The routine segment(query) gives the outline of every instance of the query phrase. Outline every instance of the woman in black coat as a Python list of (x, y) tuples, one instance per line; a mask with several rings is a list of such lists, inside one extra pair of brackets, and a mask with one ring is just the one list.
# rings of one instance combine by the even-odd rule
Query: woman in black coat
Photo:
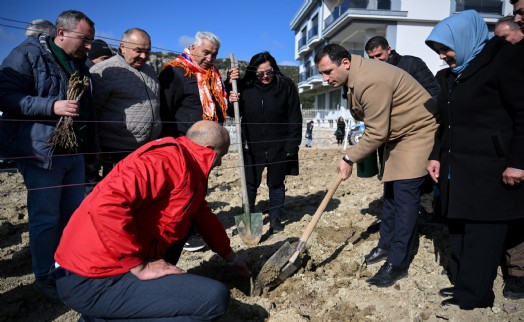
[(298, 175), (298, 152), (301, 141), (302, 121), (298, 92), (292, 80), (282, 74), (273, 57), (267, 52), (262, 52), (252, 56), (244, 77), (239, 83), (238, 90), (240, 95), (231, 92), (230, 101), (234, 102), (238, 100), (242, 119), (242, 129), (243, 139), (242, 146), (244, 154), (246, 178), (250, 211), (254, 211), (257, 190), (261, 182), (263, 170), (267, 167), (267, 185), (269, 189), (269, 207), (270, 228), (271, 232), (283, 231), (283, 226), (281, 222), (285, 196), (285, 186), (284, 181), (286, 175)]
[(343, 117), (341, 116), (340, 116), (337, 121), (337, 130), (335, 131), (335, 135), (337, 140), (337, 144), (340, 145), (342, 144), (345, 136), (346, 123)]
[(501, 38), (495, 37), (488, 41), (488, 31), (484, 20), (473, 9), (445, 19), (436, 26), (426, 41), (427, 45), (449, 64), (450, 68), (437, 74), (442, 91), (439, 98), (440, 126), (435, 146), (430, 158), (428, 171), (433, 179), (440, 182), (443, 213), (448, 217), (451, 252), (449, 271), (454, 287), (441, 290), (441, 295), (451, 296), (442, 305), (457, 305), (464, 309), (492, 306), (494, 301), (493, 284), (504, 248), (504, 242), (508, 226), (521, 223), (524, 216), (522, 201), (524, 197), (524, 188), (520, 182), (524, 180), (524, 93), (521, 88), (524, 84), (524, 67), (522, 63), (522, 53)]

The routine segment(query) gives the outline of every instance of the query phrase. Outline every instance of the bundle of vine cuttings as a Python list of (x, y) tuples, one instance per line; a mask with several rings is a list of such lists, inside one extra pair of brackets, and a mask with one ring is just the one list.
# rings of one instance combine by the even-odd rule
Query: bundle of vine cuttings
[[(67, 150), (72, 150), (78, 146), (76, 135), (74, 131), (73, 120), (72, 116), (61, 116), (54, 131), (49, 139), (49, 144), (56, 147), (57, 146), (61, 147)], [(67, 98), (69, 100), (80, 100), (82, 96), (89, 88), (89, 80), (87, 76), (80, 77), (78, 71), (75, 71), (71, 76), (68, 83)]]

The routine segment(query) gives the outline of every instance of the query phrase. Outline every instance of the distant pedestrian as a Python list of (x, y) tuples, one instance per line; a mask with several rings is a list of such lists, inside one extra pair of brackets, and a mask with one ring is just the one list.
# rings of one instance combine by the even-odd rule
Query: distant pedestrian
[(305, 135), (306, 141), (305, 147), (307, 147), (311, 148), (312, 146), (312, 142), (313, 138), (312, 133), (314, 126), (314, 122), (312, 119), (308, 124), (307, 122)]
[(336, 128), (335, 134), (338, 146), (339, 145), (341, 145), (344, 140), (346, 127), (346, 123), (343, 117), (341, 116), (340, 116), (337, 121), (337, 130)]

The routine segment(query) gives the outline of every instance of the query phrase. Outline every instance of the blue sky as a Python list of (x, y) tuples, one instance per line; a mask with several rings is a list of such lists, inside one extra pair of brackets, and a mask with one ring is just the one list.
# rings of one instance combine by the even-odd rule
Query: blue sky
[[(62, 11), (73, 9), (81, 11), (88, 15), (95, 23), (96, 37), (106, 37), (112, 40), (103, 39), (116, 48), (122, 34), (127, 28), (136, 27), (144, 29), (152, 36), (152, 46), (178, 53), (186, 46), (191, 43), (196, 31), (211, 31), (219, 37), (222, 44), (217, 58), (227, 58), (232, 51), (237, 60), (248, 60), (256, 53), (266, 50), (272, 54), (280, 65), (299, 65), (294, 59), (294, 33), (290, 29), (290, 22), (302, 4), (303, 0), (269, 0), (263, 1), (241, 0), (184, 0), (123, 1), (99, 0), (9, 0), (2, 4), (0, 12), (0, 62), (8, 55), (11, 50), (24, 40), (24, 30), (27, 22), (36, 19), (46, 19), (54, 23), (57, 17)], [(4, 19), (16, 20), (21, 22), (8, 21)]]

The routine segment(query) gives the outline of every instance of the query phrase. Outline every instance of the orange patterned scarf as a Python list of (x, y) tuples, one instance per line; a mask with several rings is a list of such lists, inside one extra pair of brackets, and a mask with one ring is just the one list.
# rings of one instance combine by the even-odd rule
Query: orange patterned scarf
[(183, 53), (173, 60), (165, 64), (163, 68), (170, 66), (183, 68), (186, 72), (184, 76), (189, 77), (196, 75), (200, 99), (203, 110), (202, 119), (207, 120), (218, 121), (216, 102), (219, 104), (223, 117), (226, 118), (226, 111), (228, 103), (227, 96), (227, 92), (218, 69), (214, 66), (207, 70), (202, 69), (193, 62), (190, 56), (189, 48), (185, 48)]

